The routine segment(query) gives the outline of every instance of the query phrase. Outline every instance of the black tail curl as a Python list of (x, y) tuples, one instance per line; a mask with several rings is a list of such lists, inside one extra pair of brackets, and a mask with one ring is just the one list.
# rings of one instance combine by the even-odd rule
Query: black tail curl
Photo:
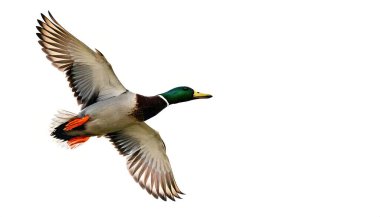
[(66, 133), (68, 132), (64, 130), (65, 127), (68, 122), (66, 122), (62, 124), (53, 129), (53, 130), (50, 135), (55, 138), (60, 140), (67, 141), (75, 137), (76, 136), (71, 136)]

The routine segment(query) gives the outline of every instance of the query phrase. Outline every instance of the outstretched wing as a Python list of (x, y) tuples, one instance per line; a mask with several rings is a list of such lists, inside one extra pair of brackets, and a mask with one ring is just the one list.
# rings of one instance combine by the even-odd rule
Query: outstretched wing
[(175, 201), (175, 197), (180, 198), (179, 194), (183, 194), (179, 189), (175, 181), (168, 157), (165, 152), (165, 145), (158, 133), (144, 122), (139, 122), (128, 127), (120, 131), (106, 135), (118, 150), (121, 155), (127, 156), (127, 166), (130, 173), (134, 177), (135, 181), (139, 183), (141, 187), (146, 189), (148, 193), (153, 195), (156, 199), (159, 197), (164, 200), (168, 198)]
[(79, 104), (82, 104), (82, 108), (102, 100), (117, 96), (127, 91), (120, 82), (114, 73), (111, 66), (103, 55), (98, 50), (94, 51), (87, 46), (62, 27), (49, 12), (51, 20), (41, 13), (43, 21), (38, 20), (39, 26), (37, 26), (38, 31), (37, 36), (42, 40), (38, 41), (43, 48), (42, 49), (47, 55), (47, 57), (52, 63), (56, 67), (60, 70), (66, 72), (67, 77), (74, 94), (77, 98)]

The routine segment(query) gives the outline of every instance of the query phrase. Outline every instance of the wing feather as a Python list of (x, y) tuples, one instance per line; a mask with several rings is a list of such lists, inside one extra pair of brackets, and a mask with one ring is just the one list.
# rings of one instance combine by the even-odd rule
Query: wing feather
[(168, 157), (167, 157), (164, 143), (158, 133), (143, 122), (140, 122), (132, 125), (120, 131), (106, 135), (117, 149), (121, 155), (127, 156), (127, 166), (130, 173), (139, 185), (150, 194), (157, 198), (159, 197), (164, 200), (170, 199), (175, 201), (175, 198), (181, 198), (178, 194), (183, 194), (179, 189), (175, 181)]
[(78, 103), (82, 105), (82, 108), (90, 105), (95, 102), (107, 99), (121, 94), (127, 91), (120, 82), (113, 71), (111, 66), (101, 52), (97, 50), (94, 51), (87, 46), (75, 37), (59, 24), (53, 16), (49, 13), (50, 19), (43, 14), (41, 14), (43, 21), (38, 20), (39, 26), (37, 26), (39, 41), (43, 51), (54, 66), (60, 70), (65, 72), (75, 97), (77, 97)]

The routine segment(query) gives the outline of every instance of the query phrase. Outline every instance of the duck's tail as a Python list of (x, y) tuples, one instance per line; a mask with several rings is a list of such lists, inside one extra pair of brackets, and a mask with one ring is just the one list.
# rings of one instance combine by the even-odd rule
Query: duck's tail
[(61, 142), (67, 142), (69, 148), (74, 148), (81, 144), (82, 143), (86, 142), (89, 138), (88, 136), (83, 136), (73, 135), (69, 132), (75, 128), (76, 130), (80, 130), (80, 127), (88, 121), (89, 117), (87, 116), (80, 118), (75, 114), (71, 112), (63, 110), (60, 110), (55, 116), (51, 125), (51, 136)]

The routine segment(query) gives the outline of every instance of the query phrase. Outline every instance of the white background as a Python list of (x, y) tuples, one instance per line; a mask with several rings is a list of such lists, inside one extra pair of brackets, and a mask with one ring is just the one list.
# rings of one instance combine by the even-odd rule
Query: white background
[[(0, 51), (1, 66), (0, 177), (0, 216), (221, 216), (332, 216), (380, 217), (380, 204), (380, 7), (378, 1), (222, 1), (199, 0), (185, 1), (125, 1), (118, 3), (111, 1), (36, 1), (2, 3), (0, 17), (1, 30)], [(215, 98), (189, 102), (170, 107), (148, 122), (164, 139), (178, 185), (186, 194), (183, 199), (175, 202), (164, 202), (149, 195), (136, 184), (127, 172), (125, 161), (105, 138), (93, 138), (75, 150), (67, 150), (60, 147), (49, 136), (50, 121), (58, 108), (78, 112), (79, 108), (63, 74), (51, 66), (39, 46), (35, 28), (41, 12), (47, 13), (49, 9), (61, 24), (90, 47), (99, 49), (109, 60), (119, 78), (128, 89), (146, 95), (154, 95), (180, 85), (188, 85), (199, 91), (213, 94)]]

